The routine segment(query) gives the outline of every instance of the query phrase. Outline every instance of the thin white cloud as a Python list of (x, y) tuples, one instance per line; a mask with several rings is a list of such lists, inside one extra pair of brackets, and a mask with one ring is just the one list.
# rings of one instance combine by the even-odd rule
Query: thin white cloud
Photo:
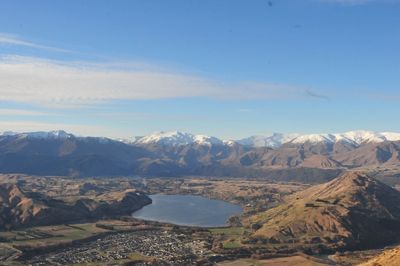
[(246, 82), (231, 84), (205, 78), (201, 76), (148, 68), (135, 67), (130, 69), (125, 66), (122, 68), (114, 67), (118, 64), (97, 64), (78, 62), (65, 62), (45, 60), (36, 58), (14, 56), (0, 57), (0, 101), (36, 103), (52, 106), (70, 107), (76, 105), (85, 105), (120, 100), (142, 100), (175, 98), (202, 97), (227, 100), (234, 99), (245, 99), (249, 100), (260, 99), (283, 99), (305, 97), (309, 97), (309, 90), (299, 87), (277, 84)]
[(249, 108), (243, 108), (238, 110), (239, 112), (248, 113), (253, 112), (256, 110)]
[(306, 89), (305, 92), (306, 95), (312, 98), (319, 99), (329, 100), (329, 97), (325, 95), (314, 92), (312, 90), (308, 89)]
[(55, 47), (43, 45), (32, 42), (25, 40), (14, 34), (0, 33), (0, 45), (1, 45), (22, 46), (31, 48), (47, 50), (58, 52), (68, 52), (66, 53), (72, 52), (68, 50)]
[(49, 115), (45, 113), (37, 111), (21, 109), (12, 109), (0, 108), (0, 116), (34, 116)]

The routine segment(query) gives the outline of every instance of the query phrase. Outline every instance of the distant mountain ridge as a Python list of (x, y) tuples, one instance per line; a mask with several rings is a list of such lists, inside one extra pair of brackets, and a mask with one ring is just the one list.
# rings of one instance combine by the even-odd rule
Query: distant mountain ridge
[(297, 134), (290, 134), (274, 133), (270, 136), (262, 136), (264, 135), (253, 136), (246, 138), (238, 140), (236, 142), (245, 146), (256, 147), (265, 147), (278, 148), (283, 145), (283, 144), (292, 140), (301, 135)]
[(171, 132), (163, 132), (157, 133), (139, 138), (138, 138), (132, 143), (139, 144), (148, 144), (153, 143), (151, 144), (170, 145), (187, 145), (196, 143), (202, 145), (223, 145), (225, 142), (215, 137), (203, 135), (196, 135), (189, 133), (182, 132), (176, 131)]
[[(121, 175), (178, 176), (185, 175), (258, 177), (263, 175), (273, 179), (289, 176), (314, 182), (321, 182), (339, 171), (361, 167), (383, 167), (400, 166), (400, 133), (380, 133), (368, 131), (355, 131), (338, 134), (286, 135), (277, 133), (269, 137), (254, 137), (238, 141), (228, 141), (203, 135), (196, 135), (177, 131), (157, 133), (130, 141), (115, 140), (102, 137), (81, 137), (60, 130), (47, 132), (31, 132), (23, 133), (7, 132), (0, 134), (0, 173), (19, 173), (49, 175), (68, 175), (75, 176), (94, 175), (98, 176)], [(311, 171), (303, 169), (316, 169)]]
[[(163, 131), (144, 136), (140, 136), (134, 137), (132, 141), (122, 140), (128, 143), (142, 145), (150, 144), (169, 145), (173, 146), (194, 144), (205, 145), (231, 145), (235, 143), (251, 147), (263, 147), (278, 148), (285, 144), (324, 143), (332, 143), (343, 142), (355, 145), (359, 145), (363, 143), (378, 143), (386, 141), (400, 141), (400, 133), (394, 132), (379, 132), (363, 130), (356, 130), (343, 133), (301, 134), (294, 133), (292, 134), (274, 133), (270, 136), (256, 135), (237, 140), (223, 140), (216, 137), (199, 134), (194, 134), (178, 131)], [(13, 136), (17, 135), (21, 137), (44, 139), (65, 139), (75, 137), (80, 137), (61, 130), (55, 130), (49, 131), (27, 132), (21, 133), (10, 131), (0, 132), (0, 136)], [(97, 138), (108, 139), (102, 137)]]
[[(269, 136), (258, 135), (238, 140), (229, 140), (229, 142), (235, 142), (244, 146), (257, 147), (265, 147), (278, 148), (285, 144), (292, 143), (292, 144), (317, 143), (321, 142), (326, 143), (346, 142), (355, 145), (359, 145), (363, 143), (377, 143), (387, 141), (400, 141), (400, 133), (392, 132), (378, 132), (362, 130), (352, 131), (343, 133), (327, 134), (308, 134), (304, 135), (293, 133), (295, 134), (290, 134), (274, 133)], [(196, 135), (188, 133), (176, 131), (169, 132), (161, 132), (138, 138), (132, 143), (141, 144), (146, 144), (153, 143), (167, 145), (186, 145), (194, 143), (203, 144), (220, 144), (227, 143), (228, 141), (205, 135)]]

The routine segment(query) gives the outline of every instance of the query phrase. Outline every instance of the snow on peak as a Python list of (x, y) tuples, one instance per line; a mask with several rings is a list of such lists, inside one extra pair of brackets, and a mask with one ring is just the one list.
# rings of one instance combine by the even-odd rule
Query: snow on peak
[(257, 147), (267, 147), (278, 148), (286, 143), (296, 144), (313, 143), (311, 144), (322, 143), (331, 143), (342, 142), (349, 143), (355, 145), (359, 145), (363, 143), (377, 143), (387, 141), (400, 141), (400, 133), (386, 132), (378, 132), (362, 130), (356, 130), (343, 133), (329, 134), (307, 134), (303, 135), (295, 134), (287, 134), (275, 133), (270, 136), (254, 136), (236, 141), (241, 144), (246, 146)]
[(388, 141), (400, 141), (400, 133), (390, 132), (382, 132), (381, 135), (385, 137), (384, 138)]
[(237, 142), (233, 140), (223, 140), (223, 144), (229, 146), (234, 146)]
[(19, 134), (17, 132), (9, 131), (3, 131), (5, 132), (0, 132), (0, 136), (11, 136)]
[(335, 136), (332, 134), (311, 134), (307, 135), (302, 135), (297, 137), (290, 141), (289, 142), (298, 144), (301, 143), (307, 143), (305, 142), (316, 143), (323, 142), (327, 143), (331, 143), (335, 142)]
[(287, 134), (287, 135), (280, 133), (274, 133), (270, 136), (265, 136), (259, 135), (253, 136), (239, 140), (236, 142), (245, 146), (260, 147), (268, 147), (277, 148), (281, 146), (284, 143), (288, 142), (293, 139), (299, 136), (298, 134)]
[(328, 143), (344, 142), (349, 143), (355, 145), (359, 145), (363, 143), (377, 143), (387, 141), (391, 141), (400, 140), (400, 133), (389, 133), (391, 132), (381, 133), (372, 131), (360, 130), (352, 131), (343, 133), (329, 134), (317, 134), (303, 135), (291, 141), (291, 143), (304, 143), (308, 142), (313, 143), (317, 143), (321, 142)]
[(211, 136), (201, 135), (194, 135), (194, 142), (198, 144), (207, 145), (213, 144), (216, 145), (222, 145), (223, 143), (223, 141), (217, 138)]
[(30, 132), (18, 134), (19, 135), (22, 137), (24, 137), (34, 139), (66, 139), (74, 137), (74, 135), (66, 132), (62, 130), (56, 130), (54, 131), (46, 131)]
[(319, 134), (303, 135), (291, 141), (293, 143), (303, 143), (308, 142), (315, 143), (322, 142), (329, 143), (344, 142), (349, 143), (355, 145), (359, 145), (363, 143), (377, 143), (387, 141), (400, 141), (400, 133), (386, 132), (378, 132), (362, 130), (357, 130), (355, 131), (351, 131), (343, 133), (329, 134)]
[(188, 133), (177, 131), (173, 131), (169, 132), (160, 132), (156, 133), (136, 139), (134, 143), (139, 144), (157, 144), (174, 146), (194, 144), (194, 143), (202, 145), (210, 145), (215, 144), (222, 145), (223, 141), (217, 138), (204, 135), (195, 135)]
[[(289, 134), (275, 133), (265, 136), (257, 135), (238, 140), (222, 140), (215, 137), (203, 135), (196, 135), (189, 133), (177, 131), (159, 132), (146, 136), (140, 137), (136, 137), (132, 140), (119, 139), (118, 141), (130, 144), (154, 144), (175, 146), (192, 144), (207, 145), (221, 145), (234, 146), (236, 143), (244, 146), (255, 147), (263, 147), (280, 148), (283, 144), (326, 143), (332, 143), (343, 142), (358, 146), (364, 143), (378, 143), (386, 141), (400, 141), (400, 133), (390, 132), (378, 132), (363, 130), (356, 130), (342, 133), (330, 134)], [(0, 136), (16, 136), (19, 138), (44, 139), (61, 139), (80, 138), (73, 135), (62, 130), (44, 131), (20, 133), (9, 131), (0, 132)], [(106, 138), (95, 138), (103, 142), (110, 141)]]
[(355, 131), (351, 131), (343, 133), (337, 134), (335, 134), (336, 141), (346, 141), (355, 144), (360, 145), (358, 144), (369, 142), (382, 142), (386, 140), (385, 135), (384, 137), (381, 133), (370, 131), (361, 130), (357, 130)]

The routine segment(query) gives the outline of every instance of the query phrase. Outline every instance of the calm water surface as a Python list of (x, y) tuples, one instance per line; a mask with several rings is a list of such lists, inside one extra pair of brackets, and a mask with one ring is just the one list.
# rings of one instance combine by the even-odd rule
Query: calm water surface
[(227, 225), (226, 223), (229, 217), (242, 213), (242, 207), (219, 200), (213, 200), (198, 196), (186, 195), (151, 195), (150, 198), (152, 199), (153, 203), (142, 208), (131, 215), (135, 218), (170, 223), (181, 225), (207, 227), (218, 227)]

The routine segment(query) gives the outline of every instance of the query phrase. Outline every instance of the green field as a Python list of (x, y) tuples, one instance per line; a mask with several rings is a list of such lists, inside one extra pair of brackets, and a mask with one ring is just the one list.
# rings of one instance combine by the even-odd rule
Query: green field
[(209, 229), (209, 230), (214, 237), (219, 237), (221, 242), (224, 249), (233, 249), (242, 247), (243, 245), (241, 242), (247, 230), (243, 227), (227, 227), (225, 228), (215, 228)]

